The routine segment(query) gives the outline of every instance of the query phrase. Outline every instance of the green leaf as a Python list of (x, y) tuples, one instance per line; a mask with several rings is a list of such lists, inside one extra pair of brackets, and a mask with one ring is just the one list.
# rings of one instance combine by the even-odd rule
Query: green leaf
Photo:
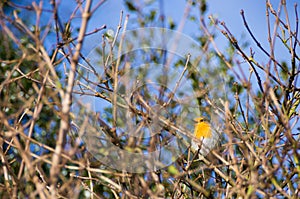
[(125, 2), (125, 3), (127, 7), (130, 11), (137, 11), (138, 10), (132, 2), (128, 1)]

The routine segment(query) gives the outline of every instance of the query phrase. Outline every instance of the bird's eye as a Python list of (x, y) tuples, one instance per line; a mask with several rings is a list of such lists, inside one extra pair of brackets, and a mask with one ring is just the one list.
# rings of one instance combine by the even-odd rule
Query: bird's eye
[(206, 120), (203, 118), (196, 118), (193, 120), (197, 123), (204, 122)]

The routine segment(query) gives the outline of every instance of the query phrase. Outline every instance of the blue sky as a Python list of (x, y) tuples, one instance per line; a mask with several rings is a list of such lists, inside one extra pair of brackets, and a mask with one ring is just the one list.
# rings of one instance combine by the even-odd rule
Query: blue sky
[[(248, 20), (249, 20), (249, 24), (253, 25), (254, 30), (264, 30), (266, 26), (266, 21), (265, 14), (266, 10), (265, 5), (265, 1), (257, 0), (228, 0), (224, 1), (216, 0), (209, 0), (208, 3), (208, 14), (212, 14), (217, 17), (218, 17), (220, 21), (225, 21), (228, 26), (234, 30), (234, 33), (242, 33), (241, 27), (243, 27), (243, 24), (240, 13), (241, 9), (244, 10)], [(106, 1), (98, 10), (91, 23), (91, 27), (96, 26), (100, 26), (105, 23), (108, 27), (113, 28), (117, 27), (119, 19), (120, 10), (124, 10), (124, 14), (128, 14), (128, 12), (124, 6), (123, 1)], [(183, 15), (186, 0), (176, 0), (169, 4), (170, 1), (164, 1), (164, 6), (166, 15), (170, 16), (176, 20), (180, 20)], [(294, 5), (298, 0), (288, 0), (287, 9), (290, 10), (294, 10)], [(277, 7), (278, 1), (272, 1), (275, 9)], [(291, 18), (291, 22), (295, 20)]]
[[(252, 39), (244, 26), (240, 12), (243, 8), (248, 24), (255, 36), (265, 49), (269, 51), (269, 46), (267, 34), (266, 11), (265, 1), (257, 0), (228, 0), (224, 1), (218, 0), (209, 0), (208, 5), (207, 17), (206, 22), (209, 23), (208, 16), (212, 15), (220, 21), (224, 21), (230, 30), (239, 42), (241, 44), (244, 42), (248, 41), (251, 47), (255, 52), (255, 58), (263, 64), (266, 64), (270, 59), (262, 53)], [(114, 1), (110, 0), (105, 2), (97, 11), (91, 20), (89, 26), (89, 30), (91, 31), (98, 27), (98, 28), (105, 24), (107, 25), (107, 29), (111, 29), (116, 30), (119, 22), (120, 12), (122, 9), (124, 12), (124, 16), (129, 13), (130, 19), (129, 25), (134, 24), (135, 16), (126, 10), (123, 1)], [(168, 1), (163, 1), (165, 17), (168, 18), (172, 18), (177, 25), (183, 17), (186, 4), (186, 0), (180, 0)], [(275, 51), (275, 57), (280, 60), (289, 60), (290, 56), (287, 50), (282, 48), (281, 42), (277, 39)], [(182, 32), (192, 37), (199, 33), (199, 24), (187, 21)], [(287, 0), (287, 9), (289, 13), (289, 19), (293, 29), (295, 26), (294, 4), (299, 0)], [(224, 50), (228, 45), (228, 41), (220, 32), (214, 31), (218, 33), (216, 40), (217, 45), (220, 50)], [(101, 41), (101, 37), (99, 35), (94, 38), (100, 38), (96, 42), (95, 39), (87, 39), (86, 50), (91, 50), (88, 48), (96, 43)], [(280, 1), (271, 1), (271, 4), (276, 11)], [(196, 10), (192, 10), (192, 12), (197, 18), (199, 15)], [(159, 1), (157, 1), (153, 4), (159, 9)], [(146, 1), (133, 1), (144, 5)], [(67, 9), (63, 12), (69, 16)], [(283, 10), (281, 17), (285, 19)], [(249, 54), (249, 48), (245, 50)], [(271, 32), (273, 32), (273, 27), (271, 27)], [(269, 18), (274, 21), (273, 17)]]
[[(208, 3), (208, 7), (207, 16), (212, 15), (220, 21), (224, 21), (230, 30), (239, 42), (249, 41), (250, 45), (256, 53), (255, 54), (255, 58), (265, 65), (269, 60), (258, 48), (254, 42), (253, 42), (245, 28), (243, 22), (240, 12), (243, 8), (248, 24), (255, 36), (265, 49), (269, 50), (269, 46), (267, 38), (267, 26), (265, 1), (259, 0), (210, 0)], [(91, 31), (102, 26), (103, 24), (107, 24), (107, 29), (111, 29), (116, 30), (119, 22), (120, 12), (123, 9), (125, 17), (128, 13), (130, 16), (130, 20), (135, 20), (135, 16), (126, 10), (123, 1), (116, 1), (110, 0), (101, 5), (89, 23), (89, 31)], [(164, 12), (167, 18), (172, 18), (177, 25), (183, 16), (186, 3), (186, 0), (176, 0), (172, 1), (164, 0)], [(192, 36), (199, 33), (199, 25), (187, 21), (183, 30), (185, 34)], [(287, 9), (289, 13), (289, 19), (293, 29), (295, 26), (295, 21), (294, 4), (299, 0), (287, 0)], [(93, 45), (99, 45), (101, 41), (101, 35), (104, 31), (93, 38), (97, 39), (86, 39), (85, 50), (89, 51)], [(284, 60), (288, 61), (290, 58), (288, 52), (280, 46), (276, 48), (276, 52), (275, 56), (280, 60)], [(228, 40), (219, 32), (216, 42), (219, 49), (221, 50), (228, 46)], [(60, 14), (63, 18), (63, 15), (70, 16), (73, 9), (69, 1), (61, 1), (66, 6), (63, 6)], [(271, 0), (271, 4), (276, 11), (280, 1)], [(159, 8), (159, 1), (157, 1), (153, 4)], [(197, 17), (199, 14), (194, 11), (190, 11)], [(248, 67), (246, 63), (245, 73), (248, 73)], [(142, 4), (147, 1), (134, 1)], [(284, 13), (282, 10), (282, 18), (285, 19)], [(279, 40), (277, 40), (276, 44), (280, 44)], [(245, 50), (249, 54), (249, 48)], [(275, 20), (271, 15), (270, 19)], [(271, 32), (273, 32), (273, 27), (271, 27)], [(80, 18), (78, 17), (77, 21), (79, 22)], [(207, 18), (206, 22), (210, 22)], [(133, 24), (132, 21), (129, 23)]]
[[(268, 48), (267, 37), (266, 12), (265, 1), (257, 0), (228, 0), (224, 1), (218, 0), (210, 0), (208, 3), (208, 7), (207, 16), (212, 15), (220, 21), (224, 21), (226, 25), (239, 41), (246, 40), (251, 41), (250, 37), (245, 28), (244, 27), (240, 12), (243, 8), (246, 18), (251, 29), (255, 34), (256, 37), (264, 47)], [(89, 24), (89, 30), (93, 30), (100, 27), (104, 24), (106, 24), (108, 29), (116, 30), (119, 21), (120, 11), (123, 10), (125, 15), (130, 14), (125, 7), (123, 1), (114, 1), (110, 0), (105, 2), (96, 12), (93, 16)], [(173, 18), (176, 23), (178, 24), (183, 15), (186, 2), (185, 0), (180, 0), (170, 1), (164, 0), (164, 11), (167, 18)], [(290, 11), (290, 21), (294, 28), (295, 21), (294, 10), (294, 5), (298, 0), (289, 0), (287, 3), (287, 10)], [(184, 28), (183, 32), (191, 36), (193, 36), (195, 32), (200, 32), (196, 25), (189, 22), (187, 22)], [(72, 10), (70, 6), (69, 7), (70, 2), (62, 1), (64, 11), (60, 14), (70, 16)], [(217, 40), (218, 47), (222, 49), (225, 46), (227, 46), (228, 42), (226, 38), (220, 34)], [(279, 1), (271, 1), (275, 10), (277, 8)], [(256, 51), (256, 44), (250, 42)], [(142, 4), (147, 1), (135, 1)], [(133, 20), (135, 16), (130, 15), (130, 19)], [(196, 17), (199, 14), (193, 11)], [(155, 2), (158, 8), (159, 4)], [(246, 37), (242, 37), (243, 34)], [(262, 60), (265, 57), (261, 57)], [(281, 55), (280, 51), (279, 55)]]
[[(263, 64), (265, 64), (270, 60), (258, 48), (251, 38), (244, 25), (240, 12), (243, 8), (248, 24), (255, 36), (265, 49), (269, 51), (269, 47), (267, 35), (266, 10), (265, 1), (259, 0), (210, 0), (208, 3), (208, 7), (207, 16), (212, 15), (220, 21), (224, 21), (230, 30), (239, 42), (240, 44), (248, 40), (250, 45), (255, 52), (255, 58)], [(89, 31), (91, 31), (102, 26), (103, 24), (107, 24), (107, 29), (111, 29), (116, 30), (119, 22), (120, 12), (122, 9), (124, 12), (124, 16), (128, 14), (130, 15), (130, 20), (129, 25), (134, 24), (135, 16), (127, 11), (123, 1), (117, 1), (109, 0), (102, 4), (92, 18), (89, 24)], [(166, 18), (172, 18), (177, 25), (182, 18), (185, 9), (186, 1), (184, 0), (177, 0), (171, 1), (165, 0), (163, 2)], [(284, 60), (288, 61), (291, 58), (287, 50), (282, 48), (281, 42), (277, 40), (276, 45), (279, 45), (275, 49), (275, 57), (280, 60)], [(199, 26), (198, 24), (187, 21), (183, 30), (184, 33), (190, 36), (195, 36), (195, 34), (199, 34)], [(287, 0), (287, 9), (289, 13), (289, 19), (293, 29), (295, 26), (294, 4), (299, 0)], [(86, 40), (85, 50), (89, 51), (93, 45), (98, 45), (101, 41), (101, 35), (105, 31), (98, 33), (94, 38), (90, 37)], [(222, 50), (228, 45), (228, 41), (220, 32), (214, 31), (219, 33), (216, 42), (219, 49)], [(63, 6), (60, 14), (63, 18), (63, 15), (70, 16), (73, 9), (69, 1), (61, 1), (66, 6)], [(271, 0), (271, 4), (276, 11), (280, 1)], [(153, 4), (159, 9), (159, 1), (157, 1)], [(199, 14), (194, 10), (190, 11), (197, 17)], [(144, 5), (146, 1), (133, 1)], [(285, 19), (283, 10), (281, 17)], [(245, 50), (249, 54), (249, 48)], [(270, 16), (271, 21), (275, 19)], [(271, 32), (273, 32), (273, 27), (271, 27)], [(208, 17), (205, 21), (209, 22)], [(95, 5), (98, 1), (94, 1)], [(78, 22), (81, 20), (78, 17)]]

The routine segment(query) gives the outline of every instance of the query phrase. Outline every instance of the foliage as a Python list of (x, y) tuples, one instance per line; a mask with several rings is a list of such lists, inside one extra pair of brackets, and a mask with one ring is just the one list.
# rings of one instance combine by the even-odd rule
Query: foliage
[[(114, 31), (105, 31), (105, 24), (88, 33), (87, 25), (98, 8), (102, 8), (103, 1), (92, 3), (88, 0), (74, 5), (71, 16), (67, 19), (61, 16), (60, 5), (55, 1), (47, 2), (27, 2), (5, 1), (0, 3), (0, 107), (0, 129), (1, 159), (0, 198), (202, 198), (299, 198), (299, 105), (300, 101), (299, 72), (300, 63), (299, 59), (298, 6), (293, 10), (287, 10), (286, 2), (282, 0), (277, 9), (270, 1), (265, 1), (268, 32), (268, 49), (260, 43), (247, 20), (247, 15), (241, 10), (241, 17), (250, 39), (238, 39), (224, 23), (211, 16), (207, 19), (209, 6), (207, 1), (187, 1), (182, 22), (178, 24), (164, 13), (162, 1), (146, 1), (140, 5), (128, 0), (124, 4), (131, 14), (129, 18), (121, 13), (119, 25)], [(122, 31), (144, 27), (162, 27), (172, 30), (183, 31), (183, 25), (187, 20), (201, 28), (193, 36), (198, 45), (189, 48), (197, 50), (197, 55), (176, 56), (164, 49), (146, 48), (157, 42), (150, 37), (142, 37), (136, 32), (131, 32), (132, 40), (137, 41), (142, 40), (142, 48), (136, 49), (122, 37)], [(188, 147), (194, 126), (192, 119), (200, 114), (208, 118), (222, 137), (220, 145), (204, 158)], [(158, 150), (164, 151), (159, 162), (133, 158), (132, 155), (149, 154)], [(179, 156), (173, 156), (173, 148), (162, 149), (165, 145), (177, 139)], [(96, 48), (90, 48), (87, 53), (84, 44), (93, 36), (98, 37)], [(221, 38), (228, 39), (228, 46), (224, 48), (218, 46), (216, 40)], [(118, 50), (125, 46), (128, 52), (120, 55)], [(116, 161), (119, 157), (128, 158), (127, 162)], [(290, 18), (295, 18), (296, 25), (291, 25)], [(81, 25), (76, 20), (78, 15), (81, 20)], [(93, 107), (87, 108), (91, 100)], [(116, 148), (123, 150), (118, 154)], [(283, 59), (280, 54), (288, 55)]]

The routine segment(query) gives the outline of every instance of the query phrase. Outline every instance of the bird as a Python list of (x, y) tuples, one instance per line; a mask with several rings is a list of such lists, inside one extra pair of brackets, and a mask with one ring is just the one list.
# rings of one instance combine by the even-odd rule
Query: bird
[(210, 123), (203, 117), (199, 117), (194, 119), (195, 123), (194, 133), (194, 137), (197, 139), (192, 139), (191, 143), (191, 147), (194, 151), (198, 151), (199, 155), (205, 156), (213, 149), (217, 146), (220, 140), (220, 135), (216, 130), (212, 128)]

